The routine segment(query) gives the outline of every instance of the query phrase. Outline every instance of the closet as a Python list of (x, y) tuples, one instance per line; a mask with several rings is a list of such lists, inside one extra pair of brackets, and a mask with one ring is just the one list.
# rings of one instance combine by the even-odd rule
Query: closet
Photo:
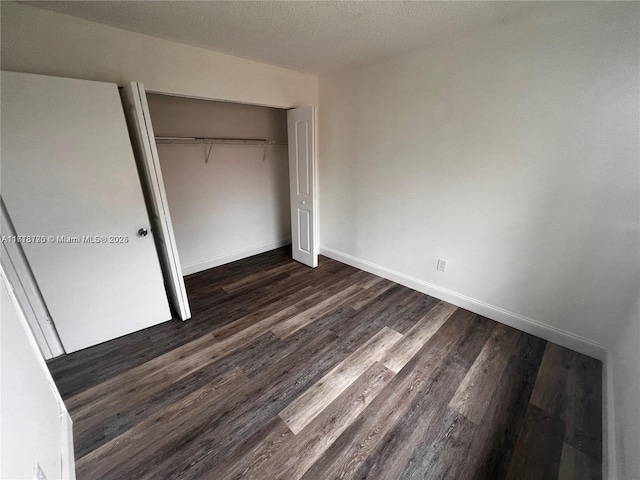
[(282, 109), (157, 94), (146, 94), (183, 273), (190, 274), (291, 243), (291, 225), (287, 139), (287, 111)]

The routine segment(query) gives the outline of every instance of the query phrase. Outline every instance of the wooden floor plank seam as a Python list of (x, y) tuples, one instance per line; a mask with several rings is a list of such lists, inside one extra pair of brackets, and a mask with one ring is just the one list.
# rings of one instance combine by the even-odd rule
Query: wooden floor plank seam
[(406, 334), (402, 340), (398, 342), (390, 349), (386, 353), (381, 362), (391, 370), (398, 373), (436, 332), (442, 327), (446, 321), (457, 309), (455, 306), (441, 302), (421, 318)]
[(314, 306), (287, 319), (272, 328), (272, 332), (282, 339), (286, 338), (315, 320), (316, 319), (341, 305), (346, 302), (352, 297), (362, 290), (358, 285), (352, 285), (344, 290), (326, 299)]
[(220, 400), (233, 388), (249, 381), (242, 371), (236, 368), (224, 374), (163, 411), (159, 412), (143, 421), (127, 432), (79, 459), (76, 465), (79, 479), (84, 477), (85, 468), (89, 466), (93, 469), (107, 469), (124, 449), (131, 458), (135, 457), (139, 461), (149, 447), (167, 440), (167, 430), (173, 434), (178, 431), (190, 428), (188, 415), (193, 413), (196, 408), (205, 409), (210, 405)]
[(346, 389), (329, 404), (324, 411), (310, 422), (307, 428), (297, 434), (288, 434), (280, 429), (260, 445), (264, 446), (244, 458), (231, 473), (226, 474), (221, 478), (230, 479), (285, 478), (293, 480), (299, 479), (322, 454), (383, 389), (395, 375), (378, 362), (374, 362)]
[(487, 400), (492, 392), (491, 385), (495, 385), (502, 374), (515, 348), (519, 332), (503, 325), (498, 325), (476, 359), (448, 405), (478, 425), (484, 416), (484, 412), (488, 404)]
[(339, 364), (301, 396), (278, 414), (284, 422), (295, 435), (302, 430), (336, 398), (351, 385), (372, 365), (381, 360), (385, 353), (397, 343), (404, 336), (385, 326), (384, 328)]
[(360, 476), (355, 472), (361, 472), (367, 459), (376, 456), (376, 452), (384, 445), (394, 427), (410, 417), (411, 407), (420, 396), (428, 403), (431, 399), (422, 394), (454, 350), (459, 339), (463, 337), (465, 330), (471, 326), (471, 318), (467, 317), (458, 322), (456, 318), (450, 318), (443, 328), (429, 340), (405, 368), (399, 372), (387, 388), (393, 394), (394, 402), (386, 402), (382, 396), (372, 402), (367, 415), (363, 415), (338, 445), (330, 453), (325, 462), (320, 463), (309, 478), (326, 475), (326, 478), (363, 478), (364, 473)]

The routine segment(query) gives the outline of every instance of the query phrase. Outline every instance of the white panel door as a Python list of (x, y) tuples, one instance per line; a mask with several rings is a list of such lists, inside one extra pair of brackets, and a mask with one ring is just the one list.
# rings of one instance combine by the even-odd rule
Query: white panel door
[(291, 214), (292, 230), (292, 255), (295, 260), (314, 268), (318, 266), (317, 239), (317, 232), (316, 223), (317, 219), (316, 156), (316, 132), (315, 107), (302, 107), (288, 111), (288, 136)]
[(1, 127), (2, 195), (17, 234), (24, 236), (40, 236), (40, 242), (21, 243), (67, 354), (171, 319), (158, 258), (151, 235), (145, 235), (150, 226), (117, 86), (113, 84), (8, 72), (2, 72), (1, 91), (2, 122)]
[(122, 94), (126, 115), (135, 149), (135, 155), (146, 201), (156, 244), (171, 304), (182, 320), (188, 320), (191, 316), (190, 309), (183, 277), (167, 200), (164, 183), (145, 91), (142, 83), (131, 82), (122, 89)]

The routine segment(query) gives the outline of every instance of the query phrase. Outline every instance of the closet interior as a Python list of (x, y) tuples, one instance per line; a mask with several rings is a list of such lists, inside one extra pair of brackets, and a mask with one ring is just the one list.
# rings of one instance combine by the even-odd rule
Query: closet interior
[(160, 163), (183, 275), (187, 275), (289, 244), (291, 240), (291, 225), (287, 139), (287, 111), (283, 109), (148, 93), (147, 98)]

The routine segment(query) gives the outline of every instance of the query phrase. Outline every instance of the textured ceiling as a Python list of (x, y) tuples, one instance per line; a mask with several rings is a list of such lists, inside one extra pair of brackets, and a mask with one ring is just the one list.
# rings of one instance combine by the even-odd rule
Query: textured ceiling
[(387, 56), (416, 49), (508, 21), (543, 6), (547, 2), (503, 2), (481, 1), (416, 2), (390, 1), (373, 2), (347, 1), (274, 2), (216, 1), (36, 1), (22, 3), (161, 38), (310, 73), (319, 74), (362, 64)]

